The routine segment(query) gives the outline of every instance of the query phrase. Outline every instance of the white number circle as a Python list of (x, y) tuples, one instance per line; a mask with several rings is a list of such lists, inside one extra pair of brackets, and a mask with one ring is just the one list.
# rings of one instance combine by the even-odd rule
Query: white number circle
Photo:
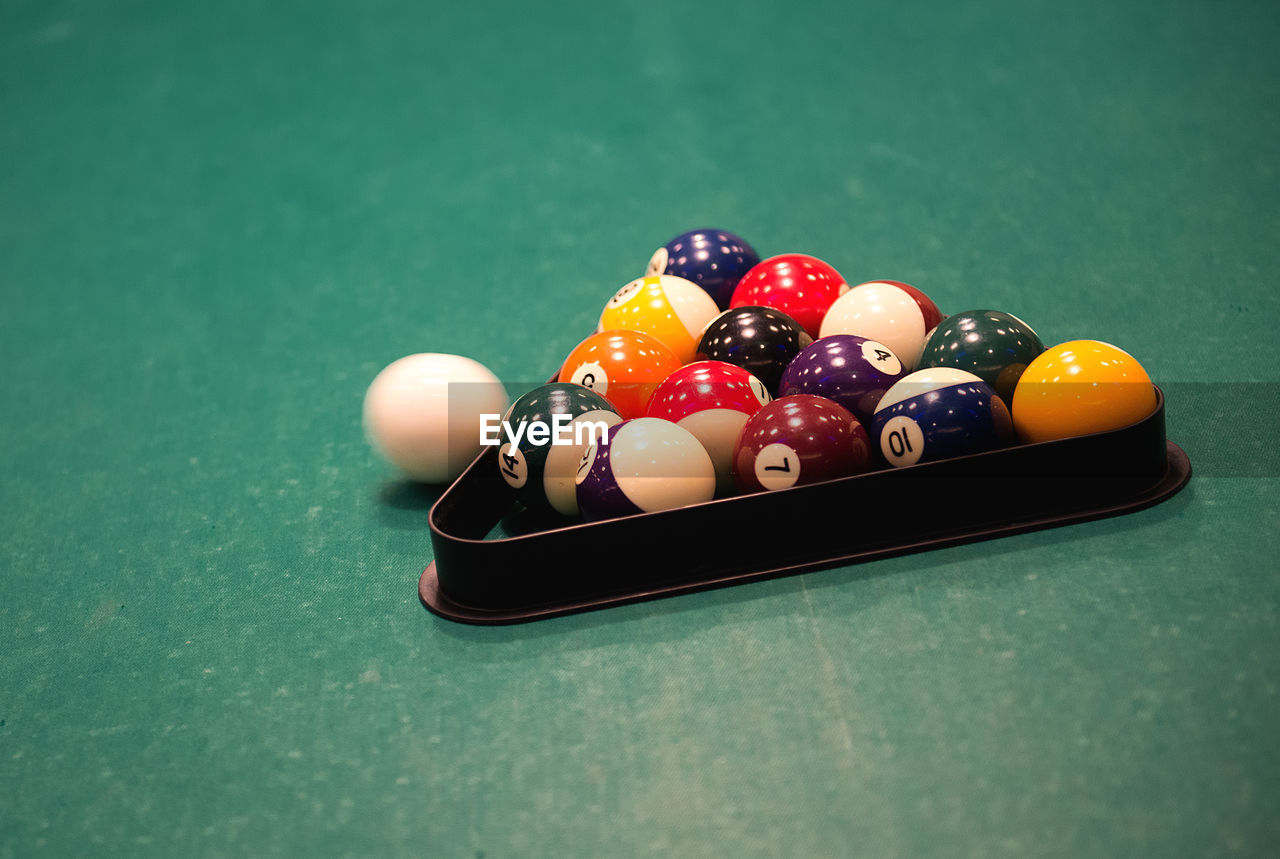
[(645, 282), (643, 278), (634, 280), (620, 288), (609, 301), (607, 306), (611, 308), (617, 308), (627, 303), (632, 298), (639, 293)]
[(754, 468), (755, 475), (760, 484), (767, 490), (783, 489), (795, 485), (800, 475), (800, 465), (798, 456), (793, 448), (783, 443), (773, 443), (764, 447), (756, 456)]
[(880, 433), (880, 444), (881, 450), (887, 461), (894, 466), (905, 466), (914, 464), (919, 461), (924, 452), (925, 442), (923, 431), (915, 421), (903, 414), (887, 420)]
[(507, 442), (500, 447), (499, 454), (498, 467), (504, 479), (512, 488), (519, 489), (524, 486), (528, 478), (528, 466), (526, 458), (520, 449)]
[(592, 362), (584, 362), (573, 371), (567, 381), (572, 383), (581, 385), (590, 389), (602, 396), (606, 395), (608, 387), (608, 377), (606, 371), (600, 364)]
[(902, 365), (900, 361), (888, 347), (876, 341), (868, 340), (862, 344), (862, 353), (865, 360), (873, 366), (888, 375), (895, 376), (901, 373)]

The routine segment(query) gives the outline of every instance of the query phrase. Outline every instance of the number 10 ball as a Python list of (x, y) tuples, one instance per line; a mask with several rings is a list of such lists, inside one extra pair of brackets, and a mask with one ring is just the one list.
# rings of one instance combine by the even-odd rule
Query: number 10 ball
[(1012, 439), (1012, 423), (1007, 407), (987, 384), (974, 374), (953, 368), (933, 368), (910, 373), (888, 390), (874, 412), (871, 435), (885, 459), (893, 466), (904, 466), (986, 451), (1002, 446)]

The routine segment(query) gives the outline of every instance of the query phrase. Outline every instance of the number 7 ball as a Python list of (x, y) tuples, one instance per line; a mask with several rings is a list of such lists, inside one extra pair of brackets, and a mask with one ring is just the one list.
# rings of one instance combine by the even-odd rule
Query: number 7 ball
[(870, 442), (865, 429), (849, 410), (830, 400), (809, 394), (794, 394), (774, 400), (747, 420), (734, 451), (733, 474), (736, 488), (743, 493), (782, 489), (856, 474), (867, 470), (871, 462)]

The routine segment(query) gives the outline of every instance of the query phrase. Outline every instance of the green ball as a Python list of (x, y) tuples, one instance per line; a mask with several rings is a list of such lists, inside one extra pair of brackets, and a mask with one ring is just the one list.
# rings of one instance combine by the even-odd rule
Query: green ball
[(1028, 364), (1046, 350), (1037, 333), (1026, 323), (1010, 313), (994, 310), (971, 310), (947, 316), (929, 336), (925, 344), (918, 368), (955, 368), (975, 374), (993, 388), (1007, 406), (1010, 402), (1017, 383)]
[[(581, 385), (556, 382), (533, 389), (516, 400), (503, 418), (498, 460), (498, 467), (502, 477), (516, 491), (517, 499), (529, 509), (544, 512), (562, 506), (549, 501), (546, 471), (549, 453), (574, 435), (573, 419), (603, 420), (611, 424), (621, 420), (612, 404), (602, 396)], [(512, 442), (509, 433), (517, 433), (518, 441)]]

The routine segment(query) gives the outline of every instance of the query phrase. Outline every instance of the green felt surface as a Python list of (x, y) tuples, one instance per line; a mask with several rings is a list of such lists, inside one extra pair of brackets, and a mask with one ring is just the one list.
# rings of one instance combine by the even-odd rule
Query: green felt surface
[[(595, 4), (85, 3), (0, 2), (0, 301), (0, 856), (127, 855), (1262, 855), (1280, 840), (1280, 619), (1277, 414), (1280, 229), (1277, 184), (1280, 13), (1274, 3), (1030, 2)], [(946, 311), (990, 306), (1019, 314), (1051, 342), (1089, 336), (1125, 346), (1169, 392), (1169, 430), (1198, 468), (1189, 488), (1163, 505), (1122, 518), (516, 627), (474, 628), (436, 618), (417, 602), (416, 579), (431, 558), (425, 513), (435, 493), (404, 483), (365, 446), (358, 417), (364, 389), (382, 366), (411, 351), (464, 352), (511, 380), (545, 379), (662, 240), (705, 223), (735, 230), (766, 254), (800, 250), (828, 259), (852, 281), (894, 276), (927, 290)]]

